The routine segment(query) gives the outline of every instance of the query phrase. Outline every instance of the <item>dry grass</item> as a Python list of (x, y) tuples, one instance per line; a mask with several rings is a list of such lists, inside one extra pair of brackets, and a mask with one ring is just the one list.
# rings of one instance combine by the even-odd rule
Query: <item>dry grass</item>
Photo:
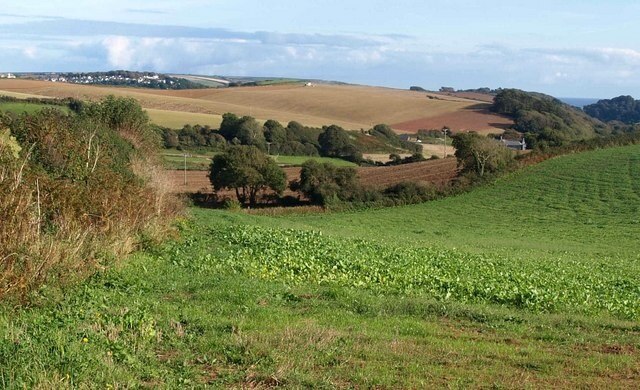
[[(0, 94), (4, 91), (62, 98), (67, 97), (95, 100), (110, 94), (136, 98), (144, 108), (155, 110), (219, 115), (228, 112), (260, 118), (274, 119), (284, 123), (294, 120), (309, 126), (336, 124), (348, 129), (369, 128), (378, 123), (397, 124), (393, 127), (410, 133), (424, 126), (413, 127), (409, 124), (422, 120), (430, 128), (440, 128), (446, 125), (455, 130), (468, 129), (498, 132), (505, 119), (483, 111), (487, 104), (478, 109), (478, 101), (452, 96), (448, 96), (377, 87), (334, 85), (317, 85), (309, 88), (299, 84), (255, 87), (169, 91), (147, 89), (80, 85), (27, 80), (0, 80)], [(184, 119), (170, 118), (171, 112), (153, 114), (167, 123), (180, 124)], [(462, 122), (455, 121), (462, 116)]]
[(222, 121), (222, 116), (214, 114), (206, 114), (178, 111), (160, 110), (147, 108), (146, 110), (149, 115), (150, 120), (154, 123), (162, 126), (177, 129), (181, 128), (186, 124), (206, 126), (207, 125), (213, 128), (219, 128)]

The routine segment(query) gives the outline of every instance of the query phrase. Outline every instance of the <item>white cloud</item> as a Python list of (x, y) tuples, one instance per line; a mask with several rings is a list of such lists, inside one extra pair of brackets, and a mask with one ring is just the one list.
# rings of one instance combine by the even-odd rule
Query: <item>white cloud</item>
[(23, 52), (24, 56), (30, 59), (34, 59), (37, 58), (37, 48), (33, 46), (28, 46), (24, 48), (22, 52)]
[(118, 68), (129, 68), (133, 63), (133, 59), (135, 52), (131, 46), (131, 42), (129, 38), (121, 36), (112, 36), (104, 39), (103, 42), (108, 54), (108, 60), (111, 65)]

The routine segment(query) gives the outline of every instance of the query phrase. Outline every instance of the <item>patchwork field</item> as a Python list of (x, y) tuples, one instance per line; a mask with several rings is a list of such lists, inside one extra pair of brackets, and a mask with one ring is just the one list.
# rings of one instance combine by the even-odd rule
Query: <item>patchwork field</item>
[[(25, 80), (0, 80), (0, 94), (6, 92), (52, 97), (73, 97), (83, 99), (97, 99), (110, 94), (136, 98), (146, 109), (153, 109), (151, 115), (158, 124), (174, 127), (181, 127), (180, 123), (187, 120), (192, 124), (202, 121), (206, 124), (215, 124), (221, 115), (226, 112), (252, 116), (262, 120), (275, 119), (284, 123), (294, 120), (309, 126), (336, 124), (350, 130), (367, 129), (378, 123), (391, 124), (400, 131), (413, 132), (420, 128), (441, 128), (446, 125), (455, 130), (476, 130), (484, 132), (500, 132), (509, 120), (485, 111), (489, 104), (470, 99), (377, 87), (334, 85), (319, 84), (309, 87), (299, 84), (233, 88), (167, 91), (159, 90), (93, 86)], [(185, 113), (204, 114), (192, 116)]]

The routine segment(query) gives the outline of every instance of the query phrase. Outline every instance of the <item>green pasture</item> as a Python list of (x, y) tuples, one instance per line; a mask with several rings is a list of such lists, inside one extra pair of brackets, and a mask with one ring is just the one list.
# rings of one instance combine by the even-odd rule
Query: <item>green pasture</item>
[[(356, 167), (356, 164), (345, 160), (335, 158), (323, 157), (293, 156), (273, 155), (272, 158), (279, 164), (285, 166), (300, 166), (305, 162), (311, 159), (324, 163), (329, 163), (337, 166), (348, 167)], [(186, 152), (186, 170), (209, 170), (211, 159), (218, 152), (197, 152), (197, 154)], [(167, 169), (184, 169), (185, 161), (184, 155), (179, 151), (168, 150), (163, 152), (163, 161)]]
[(69, 113), (71, 112), (69, 108), (65, 106), (32, 103), (18, 102), (0, 102), (0, 111), (9, 112), (16, 114), (21, 114), (25, 113), (29, 114), (33, 114), (46, 108), (49, 109), (56, 109), (61, 111), (65, 113)]

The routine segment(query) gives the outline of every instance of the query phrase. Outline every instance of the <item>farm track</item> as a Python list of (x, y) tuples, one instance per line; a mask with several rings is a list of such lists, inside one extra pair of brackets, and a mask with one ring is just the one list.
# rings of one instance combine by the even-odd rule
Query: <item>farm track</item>
[[(457, 174), (457, 163), (455, 158), (447, 158), (416, 163), (385, 167), (363, 167), (357, 168), (359, 178), (362, 184), (373, 187), (380, 188), (408, 181), (417, 182), (439, 186), (447, 185)], [(169, 177), (172, 183), (174, 192), (181, 193), (213, 193), (207, 171), (186, 171), (187, 185), (184, 185), (184, 171), (178, 170), (168, 170)], [(285, 167), (284, 170), (287, 177), (287, 182), (298, 179), (300, 174), (301, 167)], [(232, 191), (223, 191), (218, 194), (224, 196), (234, 196)], [(287, 189), (283, 195), (297, 196), (298, 194)]]

